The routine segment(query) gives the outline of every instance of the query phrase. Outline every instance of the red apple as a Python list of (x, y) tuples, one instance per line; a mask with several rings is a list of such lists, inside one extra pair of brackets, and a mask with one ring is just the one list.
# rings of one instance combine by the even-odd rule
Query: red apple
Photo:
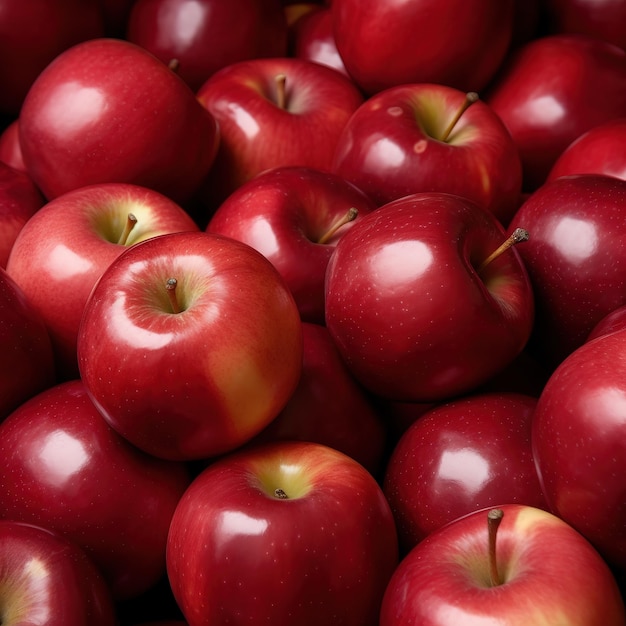
[(22, 172), (27, 172), (23, 159), (21, 148), (19, 141), (19, 119), (15, 119), (8, 124), (0, 134), (0, 161)]
[(380, 600), (398, 559), (396, 532), (390, 509), (377, 482), (362, 466), (342, 453), (316, 443), (283, 442), (239, 452), (214, 463), (196, 478), (180, 501), (173, 518), (168, 540), (167, 566), (173, 592), (190, 626), (205, 624), (245, 623), (308, 626), (324, 624), (341, 624), (345, 626), (377, 626)]
[(359, 189), (337, 174), (310, 168), (293, 166), (276, 168), (260, 174), (237, 189), (224, 201), (211, 218), (207, 227), (209, 232), (225, 235), (251, 245), (272, 262), (286, 282), (294, 297), (303, 320), (318, 323), (325, 323), (324, 285), (327, 263), (338, 241), (356, 222), (376, 208), (376, 204)]
[(511, 41), (514, 0), (476, 0), (470, 3), (460, 0), (414, 0), (410, 2), (381, 2), (377, 0), (332, 0), (333, 27), (336, 45), (347, 70), (357, 84), (369, 95), (390, 87), (404, 84), (429, 82), (447, 85), (465, 91), (480, 91), (486, 86), (502, 63)]
[(295, 389), (302, 369), (302, 326), (296, 304), (284, 281), (268, 260), (250, 246), (230, 238), (201, 232), (162, 235), (135, 245), (111, 263), (98, 282), (86, 304), (78, 338), (78, 358), (80, 373), (90, 394), (109, 424), (135, 445), (156, 456), (173, 459), (201, 459), (221, 454), (240, 446), (262, 430), (280, 412)]
[[(13, 246), (7, 265), (7, 271), (23, 290), (45, 321), (54, 346), (59, 373), (64, 378), (74, 378), (78, 373), (76, 351), (77, 334), (86, 301), (96, 281), (112, 261), (128, 247), (151, 237), (170, 232), (199, 230), (197, 226), (183, 208), (162, 194), (141, 186), (119, 183), (104, 183), (77, 189), (66, 193), (47, 203), (22, 228)], [(134, 216), (136, 222), (129, 222), (129, 215)], [(125, 231), (131, 225), (133, 230)]]
[(89, 398), (82, 381), (76, 380), (57, 385), (37, 395), (14, 411), (0, 426), (0, 517), (36, 524), (57, 531), (81, 546), (102, 572), (116, 599), (132, 597), (149, 588), (165, 573), (165, 546), (169, 525), (176, 505), (189, 483), (189, 473), (185, 465), (157, 459), (137, 450), (107, 425)]
[(108, 589), (100, 573), (82, 550), (73, 543), (46, 529), (14, 521), (0, 520), (0, 586), (2, 625), (8, 626), (44, 625), (53, 626), (113, 626), (117, 624), (112, 600)]
[(537, 38), (518, 48), (510, 57), (486, 95), (487, 102), (504, 122), (518, 146), (523, 166), (524, 190), (532, 191), (544, 183), (553, 164), (566, 147), (583, 133), (597, 125), (616, 118), (626, 116), (626, 51), (604, 41), (580, 35), (554, 35)]
[(264, 57), (279, 57), (287, 55), (287, 23), (280, 0), (167, 0), (136, 0), (129, 17), (125, 38), (145, 48), (166, 64), (176, 60), (175, 70), (195, 92), (216, 71), (226, 66), (243, 60)]
[[(527, 626), (531, 624), (548, 624), (564, 626), (623, 626), (626, 622), (624, 606), (615, 577), (603, 559), (582, 536), (560, 518), (543, 510), (522, 505), (508, 504), (498, 509), (482, 510), (456, 520), (432, 534), (411, 551), (395, 572), (385, 593), (379, 626), (402, 626), (408, 624), (423, 626), (448, 626), (490, 624), (501, 626)], [(498, 522), (496, 511), (504, 512), (499, 527), (493, 528)]]
[(502, 226), (491, 213), (463, 198), (444, 193), (422, 193), (408, 196), (389, 203), (366, 216), (340, 239), (329, 262), (326, 283), (326, 324), (349, 368), (362, 385), (373, 393), (396, 401), (431, 402), (459, 395), (484, 383), (510, 363), (524, 348), (532, 328), (533, 304), (531, 285), (516, 250), (507, 250), (495, 258), (506, 238)]
[(119, 39), (105, 38), (83, 42), (62, 53), (41, 72), (29, 91), (20, 113), (19, 132), (24, 161), (31, 176), (47, 198), (51, 199), (76, 188), (102, 182), (127, 182), (153, 188), (179, 202), (189, 199), (199, 187), (212, 164), (219, 140), (216, 122), (198, 102), (192, 90), (163, 63), (139, 46)]
[(415, 421), (402, 436), (393, 450), (385, 472), (384, 489), (395, 517), (402, 546), (408, 551), (431, 533), (456, 518), (476, 510), (505, 503), (517, 503), (548, 509), (540, 486), (531, 448), (531, 423), (537, 400), (530, 396), (508, 393), (482, 393), (460, 398), (435, 406)]
[(369, 98), (351, 116), (339, 138), (333, 158), (333, 170), (364, 190), (380, 205), (412, 193), (435, 191), (461, 195), (488, 209), (506, 224), (518, 207), (522, 181), (522, 168), (516, 145), (500, 119), (485, 102), (475, 101), (477, 94), (466, 94), (450, 87), (432, 84), (410, 84), (390, 88)]
[(587, 337), (586, 342), (604, 335), (610, 334), (614, 332), (626, 329), (626, 303), (616, 308), (601, 319), (593, 328)]

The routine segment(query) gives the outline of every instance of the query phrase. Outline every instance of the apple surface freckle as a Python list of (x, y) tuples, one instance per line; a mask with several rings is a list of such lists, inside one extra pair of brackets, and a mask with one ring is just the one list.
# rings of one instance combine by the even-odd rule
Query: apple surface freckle
[(428, 146), (428, 142), (424, 139), (421, 139), (415, 143), (413, 147), (414, 152), (417, 154), (422, 154), (426, 150)]
[(387, 109), (387, 113), (392, 116), (394, 117), (398, 117), (402, 115), (402, 108), (398, 106), (392, 106)]

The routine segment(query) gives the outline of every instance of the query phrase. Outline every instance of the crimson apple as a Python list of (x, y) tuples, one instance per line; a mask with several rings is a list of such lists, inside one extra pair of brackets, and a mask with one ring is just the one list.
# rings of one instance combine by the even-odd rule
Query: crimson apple
[(395, 525), (389, 506), (376, 480), (358, 462), (331, 448), (311, 442), (280, 442), (233, 453), (209, 466), (192, 483), (181, 499), (173, 517), (167, 548), (167, 569), (173, 592), (190, 626), (233, 623), (266, 623), (275, 626), (338, 624), (346, 626), (377, 626), (380, 602), (389, 578), (397, 565), (398, 553)]

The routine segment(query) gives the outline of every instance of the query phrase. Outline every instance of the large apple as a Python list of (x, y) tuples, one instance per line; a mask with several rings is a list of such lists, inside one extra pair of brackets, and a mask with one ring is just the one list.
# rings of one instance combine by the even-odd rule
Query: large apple
[(33, 179), (47, 198), (51, 199), (76, 188), (100, 182), (126, 182), (153, 188), (179, 202), (189, 199), (200, 186), (213, 162), (219, 141), (219, 134), (215, 120), (198, 102), (193, 91), (167, 66), (141, 47), (121, 39), (101, 38), (80, 43), (57, 56), (39, 75), (28, 92), (19, 116), (19, 133), (24, 162)]
[(364, 218), (340, 239), (329, 262), (326, 280), (326, 324), (349, 368), (364, 387), (376, 394), (397, 401), (427, 402), (445, 399), (470, 390), (485, 382), (511, 362), (523, 349), (531, 332), (533, 317), (533, 295), (528, 277), (516, 250), (507, 250), (494, 258), (507, 238), (501, 225), (491, 213), (468, 200), (453, 195), (433, 192), (410, 195), (384, 205)]
[(397, 568), (386, 590), (381, 613), (380, 626), (448, 626), (490, 624), (501, 626), (524, 626), (542, 624), (565, 626), (624, 626), (626, 619), (623, 601), (614, 575), (600, 555), (582, 535), (558, 517), (544, 510), (522, 505), (506, 504), (498, 509), (481, 510), (457, 519), (429, 536), (414, 548)]
[(395, 525), (389, 506), (377, 482), (359, 463), (339, 452), (319, 444), (303, 442), (284, 442), (234, 453), (211, 465), (196, 478), (181, 499), (172, 520), (167, 549), (167, 569), (173, 592), (190, 626), (235, 623), (265, 623), (278, 626), (334, 624), (346, 626), (377, 626), (380, 602), (389, 578), (397, 565), (398, 553)]
[(245, 443), (273, 420), (295, 390), (302, 367), (302, 325), (294, 298), (273, 265), (254, 248), (230, 238), (203, 232), (166, 234), (134, 245), (112, 262), (97, 283), (85, 307), (78, 338), (79, 371), (90, 394), (110, 425), (141, 449), (160, 457), (174, 459), (200, 459), (224, 453)]
[(351, 116), (339, 138), (333, 158), (333, 170), (361, 188), (380, 205), (415, 192), (436, 191), (461, 195), (487, 208), (506, 224), (518, 206), (522, 183), (522, 169), (517, 147), (505, 126), (489, 106), (477, 99), (477, 93), (467, 94), (453, 88), (441, 85), (421, 83), (392, 87), (367, 99)]

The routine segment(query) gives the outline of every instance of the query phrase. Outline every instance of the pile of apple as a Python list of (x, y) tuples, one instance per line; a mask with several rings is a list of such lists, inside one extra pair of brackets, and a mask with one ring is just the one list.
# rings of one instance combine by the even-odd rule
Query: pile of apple
[(317, 0), (7, 0), (0, 3), (0, 613), (1, 626), (243, 626), (459, 626), (497, 625), (626, 626), (626, 0), (600, 3), (589, 0)]

